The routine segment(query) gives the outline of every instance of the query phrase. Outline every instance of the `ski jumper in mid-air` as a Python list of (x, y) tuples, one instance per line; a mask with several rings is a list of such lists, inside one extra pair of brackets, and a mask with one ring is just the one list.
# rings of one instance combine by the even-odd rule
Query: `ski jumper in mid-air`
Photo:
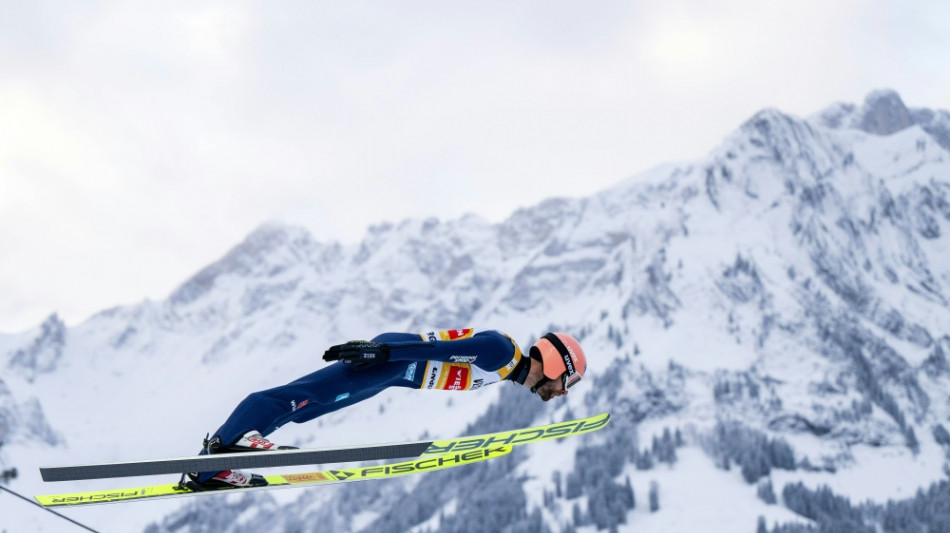
[[(505, 334), (495, 331), (474, 332), (471, 328), (418, 334), (402, 333), (384, 333), (369, 341), (354, 341), (329, 347), (322, 358), (332, 364), (285, 385), (251, 394), (243, 400), (210, 439), (206, 439), (201, 454), (227, 453), (291, 448), (277, 445), (264, 437), (288, 422), (302, 423), (367, 399), (390, 387), (449, 390), (475, 390), (502, 381), (510, 381), (529, 388), (544, 401), (567, 394), (570, 387), (579, 382), (587, 367), (586, 356), (576, 339), (566, 333), (548, 333), (536, 342), (525, 358), (516, 343)], [(260, 486), (268, 484), (262, 475), (233, 470), (187, 474), (193, 481), (208, 488), (222, 486)]]

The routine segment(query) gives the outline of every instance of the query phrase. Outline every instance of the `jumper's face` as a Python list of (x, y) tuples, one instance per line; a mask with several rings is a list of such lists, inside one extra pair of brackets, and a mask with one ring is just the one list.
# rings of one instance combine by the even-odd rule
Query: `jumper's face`
[(545, 402), (549, 401), (550, 399), (565, 395), (568, 393), (563, 387), (563, 383), (561, 379), (556, 379), (548, 382), (539, 388), (537, 390), (537, 395)]

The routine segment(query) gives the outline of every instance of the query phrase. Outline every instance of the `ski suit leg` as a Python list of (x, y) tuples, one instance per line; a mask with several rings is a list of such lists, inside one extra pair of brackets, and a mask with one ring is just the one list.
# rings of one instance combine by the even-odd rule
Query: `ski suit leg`
[[(250, 394), (234, 410), (226, 421), (214, 434), (226, 445), (233, 444), (248, 431), (255, 430), (266, 436), (288, 422), (302, 423), (369, 398), (391, 386), (419, 388), (422, 380), (422, 372), (414, 372), (418, 364), (392, 361), (356, 371), (340, 362), (334, 363), (285, 385)], [(406, 341), (419, 338), (413, 334), (390, 333), (377, 336), (374, 340), (378, 342), (391, 341)], [(217, 472), (201, 472), (198, 480), (204, 482), (214, 476)]]
[[(400, 362), (388, 362), (361, 370), (355, 370), (339, 362), (330, 365), (285, 385), (250, 394), (236, 408), (215, 434), (226, 446), (239, 440), (247, 431), (256, 430), (266, 436), (288, 422), (302, 423), (374, 396), (386, 388), (394, 386), (418, 388), (421, 378), (407, 372), (408, 364)], [(200, 472), (199, 482), (206, 482), (218, 472)]]
[(361, 370), (355, 370), (341, 363), (335, 363), (285, 385), (251, 394), (240, 403), (222, 426), (215, 433), (224, 444), (233, 444), (247, 431), (256, 430), (266, 436), (288, 422), (302, 423), (366, 399), (391, 386), (418, 387), (418, 380), (407, 378), (406, 363), (394, 362), (385, 363)]

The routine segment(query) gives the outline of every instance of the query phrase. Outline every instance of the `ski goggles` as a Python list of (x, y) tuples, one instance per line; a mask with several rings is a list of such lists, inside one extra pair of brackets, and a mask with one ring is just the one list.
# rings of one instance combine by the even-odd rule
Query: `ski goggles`
[(562, 386), (564, 390), (566, 390), (572, 387), (581, 381), (582, 377), (579, 373), (575, 373), (570, 376), (568, 372), (564, 372), (561, 377), (562, 381)]
[[(561, 376), (562, 389), (566, 390), (575, 385), (580, 381), (582, 376), (576, 373), (570, 376), (568, 372), (564, 372)], [(553, 380), (544, 376), (531, 388), (531, 393), (537, 393), (537, 390), (541, 388), (545, 384)]]

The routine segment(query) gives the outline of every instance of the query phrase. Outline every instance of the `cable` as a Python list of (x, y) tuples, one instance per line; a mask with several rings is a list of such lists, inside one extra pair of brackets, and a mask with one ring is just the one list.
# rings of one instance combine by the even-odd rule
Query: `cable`
[(0, 489), (9, 493), (15, 496), (57, 516), (91, 532), (95, 533), (99, 533), (99, 532), (72, 519), (45, 507), (34, 501), (28, 498), (23, 496), (16, 492), (7, 488), (0, 484)]

